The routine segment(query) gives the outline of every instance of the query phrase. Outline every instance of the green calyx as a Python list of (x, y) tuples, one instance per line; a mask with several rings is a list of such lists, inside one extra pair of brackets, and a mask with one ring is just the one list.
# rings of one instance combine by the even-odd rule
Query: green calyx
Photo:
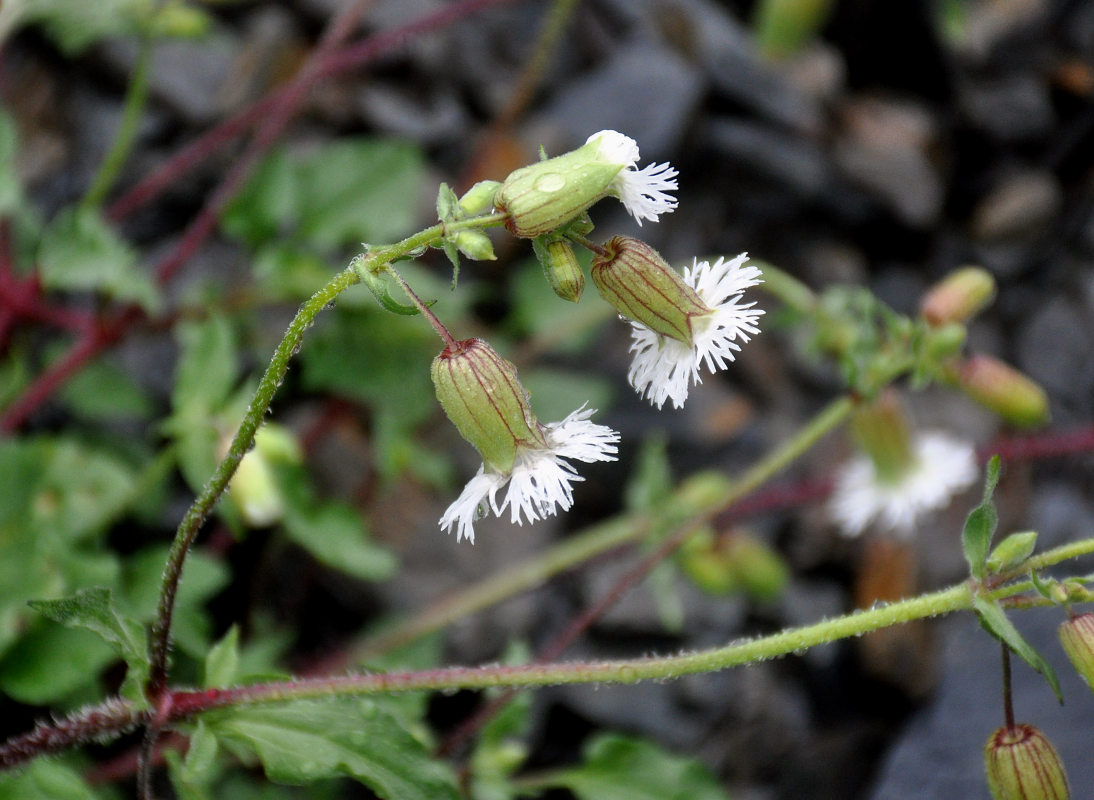
[(487, 467), (504, 474), (511, 472), (520, 449), (544, 449), (548, 447), (542, 428), (531, 408), (528, 393), (519, 382), (515, 365), (503, 358), (481, 339), (468, 339), (451, 344), (433, 360), (431, 374), (437, 397), (446, 414), (467, 441), (477, 449)]
[(681, 275), (664, 261), (654, 248), (637, 239), (618, 236), (604, 244), (605, 253), (594, 257), (591, 269), (591, 277), (601, 296), (621, 314), (644, 325), (657, 333), (691, 345), (692, 340), (691, 318), (707, 315), (712, 311), (692, 288), (685, 283)]
[(598, 156), (599, 143), (595, 140), (576, 150), (518, 169), (509, 175), (497, 191), (493, 200), (495, 208), (510, 214), (505, 226), (514, 235), (525, 238), (532, 238), (556, 230), (584, 212), (593, 204), (606, 195), (612, 182), (625, 165), (603, 162)]

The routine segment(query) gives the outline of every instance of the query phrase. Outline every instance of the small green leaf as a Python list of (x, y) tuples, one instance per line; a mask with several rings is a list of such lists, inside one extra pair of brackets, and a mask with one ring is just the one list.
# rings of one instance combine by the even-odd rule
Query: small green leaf
[(190, 783), (196, 783), (205, 780), (213, 770), (218, 749), (218, 743), (216, 737), (208, 728), (204, 721), (199, 719), (193, 732), (190, 737), (189, 748), (183, 766), (183, 778)]
[(1058, 679), (1051, 665), (1028, 643), (1009, 619), (998, 602), (979, 595), (974, 595), (973, 603), (983, 627), (1000, 640), (1025, 661), (1036, 671), (1043, 675), (1061, 704), (1063, 703), (1062, 693)]
[(162, 305), (162, 299), (152, 275), (138, 266), (136, 252), (108, 226), (95, 209), (70, 209), (60, 212), (44, 231), (39, 245), (38, 258), (39, 273), (43, 286), (52, 289), (75, 291), (97, 291), (119, 300), (134, 302), (155, 313)]
[(225, 317), (215, 314), (200, 322), (184, 323), (176, 327), (181, 351), (176, 370), (172, 404), (176, 415), (209, 415), (220, 408), (230, 395), (238, 379), (237, 350), (236, 338), (232, 325)]
[(141, 689), (148, 677), (147, 644), (145, 629), (138, 621), (123, 615), (116, 608), (111, 590), (99, 587), (79, 591), (73, 596), (57, 600), (45, 600), (31, 601), (29, 605), (48, 618), (65, 626), (87, 628), (106, 640), (129, 665), (123, 695), (135, 700), (141, 698)]
[(210, 650), (205, 660), (205, 677), (203, 685), (207, 688), (225, 688), (231, 685), (236, 678), (239, 664), (239, 626), (233, 625), (225, 635)]
[(18, 138), (15, 123), (9, 114), (0, 109), (0, 214), (6, 215), (20, 207), (23, 203), (23, 192), (15, 164), (15, 160), (18, 147)]
[(586, 760), (582, 766), (550, 774), (536, 783), (545, 786), (562, 786), (569, 789), (582, 800), (728, 800), (728, 796), (708, 769), (696, 759), (674, 755), (645, 740), (613, 734), (596, 736), (585, 749)]
[(457, 219), (461, 212), (459, 200), (450, 187), (445, 183), (441, 183), (439, 187), (437, 199), (437, 213), (438, 219), (442, 222), (448, 222)]
[(972, 575), (980, 581), (987, 576), (987, 560), (992, 537), (997, 526), (998, 519), (992, 498), (993, 493), (999, 479), (1000, 469), (1000, 458), (996, 455), (989, 461), (986, 473), (984, 494), (981, 504), (971, 511), (966, 520), (962, 536), (963, 550)]
[(300, 785), (338, 776), (348, 776), (364, 784), (385, 800), (455, 800), (458, 796), (454, 774), (446, 763), (432, 757), (428, 748), (405, 728), (397, 717), (385, 711), (380, 702), (371, 700), (339, 699), (335, 701), (297, 701), (274, 706), (240, 707), (211, 712), (204, 717), (209, 728), (225, 746), (242, 755), (256, 754), (271, 781)]
[[(25, 633), (0, 661), (0, 691), (12, 698), (26, 704), (44, 706), (64, 701), (79, 690), (98, 692), (97, 679), (104, 669), (117, 659), (115, 649), (91, 632), (84, 630), (71, 630), (44, 622)], [(139, 689), (135, 682), (133, 688)]]
[(659, 507), (672, 492), (672, 475), (666, 452), (667, 440), (663, 433), (654, 431), (643, 439), (638, 455), (634, 462), (624, 490), (624, 504), (627, 509), (633, 511), (646, 511)]
[(130, 376), (116, 366), (103, 360), (98, 360), (88, 365), (71, 378), (61, 391), (61, 395), (67, 405), (76, 414), (92, 421), (125, 418), (147, 419), (152, 413), (152, 403), (148, 395)]

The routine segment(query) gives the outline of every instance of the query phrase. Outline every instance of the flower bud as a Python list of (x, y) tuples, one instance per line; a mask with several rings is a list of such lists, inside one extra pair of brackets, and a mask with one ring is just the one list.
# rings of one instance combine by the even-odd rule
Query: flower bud
[(712, 311), (676, 271), (669, 266), (653, 248), (641, 241), (630, 237), (616, 236), (604, 245), (605, 255), (595, 255), (592, 263), (591, 276), (601, 296), (621, 314), (644, 325), (654, 332), (691, 345), (692, 340), (690, 317), (711, 314)]
[(464, 230), (455, 234), (454, 243), (461, 253), (474, 260), (496, 260), (491, 241), (488, 236), (480, 231), (472, 230)]
[(1062, 646), (1074, 667), (1090, 688), (1094, 689), (1094, 614), (1084, 613), (1073, 618), (1061, 624), (1058, 630)]
[(988, 558), (987, 563), (988, 570), (993, 573), (997, 573), (1015, 566), (1026, 560), (1032, 553), (1035, 548), (1037, 537), (1037, 533), (1033, 531), (1011, 533), (999, 543), (992, 551)]
[(988, 355), (977, 355), (968, 359), (958, 370), (958, 383), (961, 389), (975, 401), (997, 414), (1007, 422), (1019, 427), (1035, 427), (1046, 423), (1050, 416), (1047, 396), (1038, 384), (1019, 371), (1005, 363)]
[(966, 322), (991, 303), (995, 294), (995, 281), (991, 274), (979, 267), (967, 266), (953, 272), (929, 290), (921, 302), (921, 314), (933, 327), (955, 322), (961, 323)]
[(487, 467), (504, 474), (511, 473), (519, 448), (550, 449), (543, 430), (532, 410), (528, 394), (518, 379), (515, 365), (504, 359), (482, 339), (469, 339), (450, 344), (433, 361), (430, 371), (437, 397), (446, 414), (467, 441), (479, 451)]
[(495, 194), (501, 185), (498, 181), (487, 180), (477, 182), (458, 200), (459, 210), (465, 215), (472, 216), (482, 213), (493, 207)]
[(510, 174), (498, 190), (493, 200), (495, 208), (510, 214), (505, 226), (516, 236), (530, 238), (555, 230), (582, 213), (606, 194), (613, 181), (626, 164), (601, 160), (598, 156), (599, 146), (597, 140), (591, 140), (577, 150), (521, 168)]
[[(552, 289), (560, 298), (573, 302), (578, 302), (584, 290), (585, 279), (573, 249), (569, 242), (561, 239), (534, 248), (543, 268), (545, 277)], [(539, 240), (535, 240), (538, 246)]]
[(1066, 774), (1057, 751), (1043, 734), (1033, 725), (1022, 724), (999, 728), (989, 738), (985, 747), (986, 775), (993, 800), (1069, 800), (1069, 792)]
[(855, 412), (850, 425), (855, 441), (870, 458), (874, 466), (878, 482), (883, 485), (899, 483), (915, 465), (916, 461), (909, 423), (897, 396), (891, 391), (880, 395), (874, 402), (860, 406)]
[(270, 526), (281, 519), (285, 511), (284, 497), (275, 474), (275, 464), (300, 463), (302, 456), (299, 445), (291, 432), (287, 428), (270, 422), (255, 433), (255, 446), (240, 462), (229, 484), (230, 495), (245, 523), (249, 526), (258, 528)]

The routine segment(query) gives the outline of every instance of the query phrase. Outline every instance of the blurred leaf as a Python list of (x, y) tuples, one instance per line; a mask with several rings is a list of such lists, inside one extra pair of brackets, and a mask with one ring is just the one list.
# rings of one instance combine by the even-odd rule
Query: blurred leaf
[(256, 282), (264, 291), (279, 299), (302, 300), (310, 297), (332, 277), (332, 265), (325, 259), (303, 247), (276, 242), (263, 245), (256, 254), (253, 263)]
[(79, 771), (56, 759), (40, 758), (17, 770), (0, 771), (0, 800), (99, 800), (102, 796), (85, 781)]
[(593, 739), (585, 749), (585, 763), (578, 767), (551, 773), (535, 783), (542, 786), (561, 786), (569, 789), (582, 800), (728, 800), (728, 796), (707, 768), (695, 759), (674, 755), (645, 740), (613, 734), (603, 734)]
[(132, 700), (138, 700), (142, 695), (142, 688), (148, 679), (147, 642), (144, 627), (136, 620), (121, 614), (115, 606), (111, 589), (96, 587), (79, 591), (73, 596), (55, 600), (36, 600), (29, 603), (31, 607), (48, 618), (67, 627), (86, 628), (105, 640), (127, 664), (128, 668), (123, 694)]
[(389, 140), (357, 137), (339, 140), (304, 154), (290, 154), (278, 149), (263, 163), (223, 216), (224, 230), (254, 246), (292, 231), (296, 238), (324, 252), (339, 246), (395, 241), (410, 231), (418, 217), (420, 192), (424, 179), (423, 158), (415, 145)]
[[(546, 352), (577, 353), (585, 352), (594, 340), (601, 323), (611, 318), (616, 312), (593, 293), (587, 293), (580, 304), (569, 303), (556, 296), (544, 277), (543, 269), (535, 259), (528, 259), (513, 274), (511, 288), (512, 311), (507, 321), (507, 331), (518, 337), (534, 336), (536, 341)], [(580, 247), (577, 259), (586, 273), (591, 259), (591, 253)]]
[(624, 506), (631, 511), (646, 511), (660, 506), (671, 495), (673, 486), (671, 468), (667, 456), (667, 439), (663, 432), (654, 431), (645, 437), (631, 468), (624, 491)]
[(761, 0), (756, 7), (754, 22), (755, 37), (760, 48), (767, 56), (784, 57), (797, 53), (816, 35), (828, 20), (832, 7), (832, 0)]
[(147, 18), (150, 0), (98, 0), (94, 3), (74, 2), (70, 0), (5, 0), (23, 6), (22, 24), (38, 24), (67, 56), (77, 56), (95, 42), (108, 37), (137, 35), (143, 20)]
[(237, 381), (238, 371), (235, 334), (230, 321), (219, 315), (213, 315), (203, 321), (179, 324), (176, 329), (181, 351), (177, 366), (172, 401), (176, 414), (185, 413), (192, 408), (205, 416), (221, 407), (230, 394)]
[(523, 370), (520, 375), (521, 382), (530, 394), (533, 407), (538, 418), (545, 423), (560, 421), (583, 405), (603, 412), (611, 406), (614, 394), (611, 381), (604, 377), (566, 370), (546, 368)]
[(525, 742), (531, 723), (532, 693), (520, 692), (509, 701), (483, 728), (469, 763), (471, 775), (471, 794), (474, 800), (509, 800), (520, 793), (511, 781), (510, 777), (524, 762), (529, 751)]
[(37, 259), (41, 281), (46, 288), (73, 291), (97, 291), (119, 300), (135, 302), (153, 313), (161, 307), (163, 301), (152, 275), (138, 266), (136, 252), (108, 226), (94, 209), (69, 209), (60, 212), (46, 228), (40, 241)]
[(972, 576), (982, 581), (987, 576), (987, 561), (992, 537), (999, 521), (992, 498), (993, 493), (999, 479), (1001, 462), (997, 454), (989, 462), (986, 472), (985, 485), (982, 502), (967, 515), (962, 535), (962, 543), (964, 554), (969, 565)]
[(1028, 663), (1033, 669), (1043, 675), (1061, 704), (1063, 703), (1062, 693), (1058, 679), (1053, 668), (1024, 638), (1006, 615), (998, 602), (980, 595), (973, 595), (973, 602), (982, 626)]
[(23, 192), (16, 167), (16, 157), (18, 146), (18, 137), (15, 123), (11, 116), (4, 110), (0, 108), (0, 215), (5, 215), (23, 205)]
[(0, 687), (6, 695), (23, 703), (42, 706), (60, 702), (81, 688), (94, 687), (100, 672), (118, 658), (115, 649), (93, 633), (83, 630), (69, 630), (48, 624), (35, 626), (18, 640), (0, 662)]
[(237, 676), (240, 656), (239, 651), (239, 631), (238, 626), (232, 625), (229, 630), (209, 651), (205, 659), (205, 666), (203, 687), (208, 688), (225, 688), (231, 685)]
[(313, 555), (316, 559), (330, 567), (366, 581), (382, 580), (392, 576), (397, 568), (397, 562), (392, 552), (371, 540), (360, 516), (348, 506), (328, 501), (302, 507), (290, 505), (284, 520), (285, 530), (290, 539)]
[(86, 366), (74, 375), (62, 389), (60, 394), (64, 401), (75, 414), (90, 420), (108, 420), (120, 418), (133, 418), (146, 419), (152, 415), (152, 403), (147, 393), (126, 373), (114, 365), (102, 360), (98, 360)]
[(340, 699), (334, 702), (298, 701), (272, 706), (240, 707), (215, 711), (204, 716), (207, 725), (225, 746), (245, 757), (249, 752), (257, 755), (270, 779), (280, 783), (304, 784), (342, 775), (358, 780), (386, 800), (440, 800), (458, 797), (455, 778), (446, 762), (432, 758), (427, 747), (404, 728), (396, 717), (384, 710), (377, 700)]

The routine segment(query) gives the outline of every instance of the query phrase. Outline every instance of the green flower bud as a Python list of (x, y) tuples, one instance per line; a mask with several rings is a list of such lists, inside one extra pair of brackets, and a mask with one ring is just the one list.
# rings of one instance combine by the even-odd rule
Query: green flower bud
[(730, 536), (715, 537), (712, 531), (707, 530), (691, 538), (680, 552), (680, 566), (697, 586), (708, 593), (724, 595), (741, 590), (760, 601), (768, 601), (777, 597), (785, 587), (788, 576), (788, 570), (782, 558), (762, 541), (746, 531), (736, 531)]
[(628, 237), (616, 236), (604, 245), (607, 254), (594, 256), (590, 275), (600, 295), (622, 315), (643, 324), (654, 332), (691, 345), (692, 335), (690, 321), (692, 317), (712, 314), (712, 309), (705, 304), (696, 291), (685, 282), (680, 274), (670, 267), (653, 248), (639, 240)]
[(584, 290), (585, 279), (573, 249), (567, 240), (557, 240), (543, 244), (541, 239), (535, 239), (533, 243), (536, 254), (543, 268), (545, 277), (555, 294), (567, 301), (578, 302)]
[(1014, 566), (1026, 560), (1032, 553), (1036, 545), (1037, 533), (1033, 531), (1028, 531), (1010, 534), (995, 547), (987, 561), (987, 566), (990, 572), (996, 573)]
[(996, 288), (993, 276), (981, 267), (967, 266), (953, 272), (929, 290), (921, 303), (921, 314), (933, 326), (938, 326), (948, 323), (964, 323), (973, 317), (991, 303), (994, 297)]
[(1036, 427), (1047, 423), (1050, 416), (1047, 396), (1041, 387), (1031, 379), (1006, 363), (987, 355), (978, 355), (970, 358), (958, 368), (958, 383), (961, 389), (975, 401), (997, 414), (1007, 422), (1019, 427)]
[(989, 738), (985, 747), (986, 775), (993, 800), (1069, 800), (1069, 792), (1066, 774), (1058, 753), (1049, 741), (1035, 726), (1025, 724), (999, 728)]
[(291, 431), (274, 423), (269, 423), (258, 430), (255, 436), (255, 446), (240, 462), (229, 484), (230, 495), (245, 524), (252, 527), (267, 527), (277, 522), (283, 517), (285, 510), (284, 497), (275, 474), (275, 464), (299, 464), (303, 458), (299, 445)]
[(967, 333), (965, 326), (960, 323), (946, 323), (929, 330), (926, 339), (926, 350), (932, 358), (941, 361), (958, 355), (965, 342)]
[(601, 131), (592, 135), (582, 147), (568, 153), (516, 170), (506, 179), (494, 197), (494, 207), (509, 214), (506, 226), (516, 237), (533, 238), (557, 229), (581, 214), (603, 197), (613, 195), (619, 198), (627, 210), (641, 224), (643, 219), (656, 221), (660, 214), (672, 211), (678, 203), (667, 191), (676, 189), (676, 170), (667, 164), (652, 164), (638, 171), (636, 167), (640, 152), (635, 141), (615, 131)]
[(915, 450), (908, 421), (896, 394), (890, 391), (882, 394), (874, 402), (860, 406), (855, 412), (850, 425), (855, 441), (870, 458), (874, 465), (878, 482), (883, 485), (898, 484), (916, 465)]
[(472, 230), (464, 230), (455, 234), (454, 243), (461, 253), (474, 260), (496, 260), (491, 241), (488, 236), (480, 231)]
[(467, 216), (473, 216), (484, 212), (493, 207), (495, 195), (502, 183), (492, 180), (478, 181), (460, 198), (458, 203), (460, 211)]
[(1076, 670), (1091, 689), (1094, 689), (1094, 614), (1084, 613), (1073, 618), (1061, 624), (1058, 630), (1062, 646)]
[(518, 379), (515, 365), (504, 359), (481, 339), (469, 339), (450, 344), (433, 360), (431, 374), (437, 397), (446, 414), (467, 441), (479, 451), (487, 467), (504, 474), (511, 473), (520, 448), (550, 449), (543, 430), (532, 410), (528, 394)]

